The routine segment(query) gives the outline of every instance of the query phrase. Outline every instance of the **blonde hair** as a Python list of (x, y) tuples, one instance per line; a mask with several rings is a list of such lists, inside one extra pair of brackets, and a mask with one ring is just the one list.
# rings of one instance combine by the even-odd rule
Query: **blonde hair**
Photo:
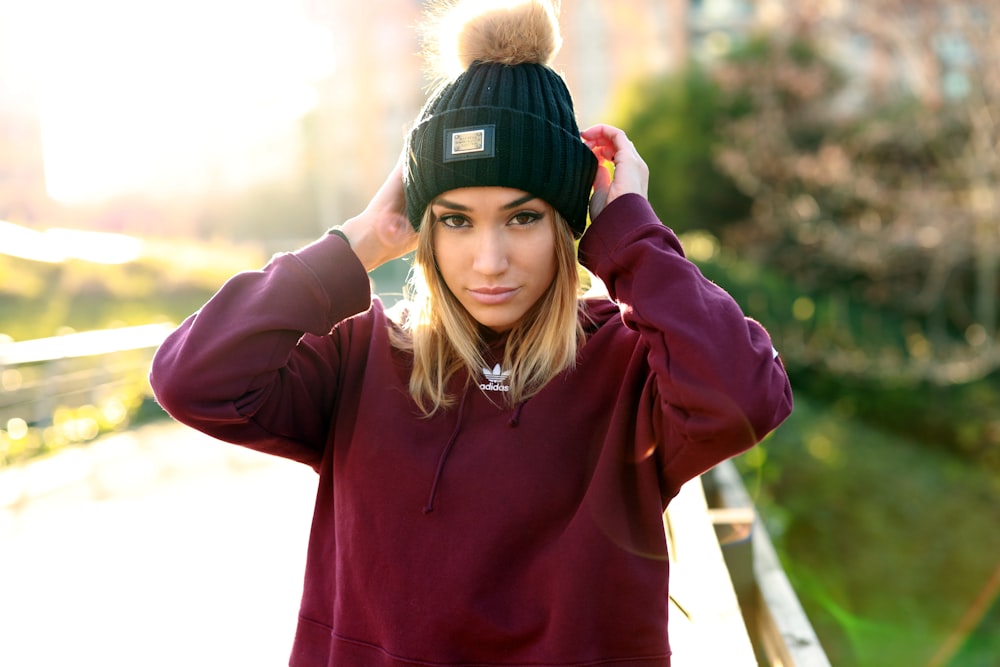
[[(413, 352), (413, 366), (409, 382), (410, 394), (425, 415), (429, 416), (454, 404), (454, 396), (448, 394), (449, 381), (464, 368), (471, 380), (486, 366), (481, 326), (465, 309), (447, 287), (436, 266), (432, 241), (435, 222), (428, 206), (418, 233), (418, 243), (414, 265), (407, 286), (409, 307), (398, 327), (392, 327), (390, 339), (396, 347)], [(502, 367), (509, 372), (509, 392), (503, 393), (510, 406), (529, 399), (559, 373), (574, 366), (578, 348), (582, 344), (584, 333), (579, 317), (580, 301), (580, 281), (572, 230), (555, 210), (550, 219), (555, 231), (556, 276), (549, 288), (508, 334), (503, 355)]]

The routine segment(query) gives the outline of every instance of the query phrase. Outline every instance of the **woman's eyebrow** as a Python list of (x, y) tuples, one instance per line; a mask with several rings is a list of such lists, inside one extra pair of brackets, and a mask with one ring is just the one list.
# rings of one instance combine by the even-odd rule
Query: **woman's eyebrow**
[(444, 207), (450, 209), (462, 211), (469, 211), (472, 209), (470, 207), (443, 199), (438, 199), (433, 202), (433, 206), (439, 206)]
[(515, 200), (502, 207), (503, 210), (508, 210), (522, 205), (531, 201), (532, 201), (538, 197), (531, 194), (526, 194), (526, 195)]

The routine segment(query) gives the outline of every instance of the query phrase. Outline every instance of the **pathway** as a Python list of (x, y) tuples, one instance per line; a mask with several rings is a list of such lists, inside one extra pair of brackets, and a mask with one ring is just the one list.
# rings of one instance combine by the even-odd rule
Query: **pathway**
[(227, 445), (167, 421), (140, 427), (21, 467), (0, 470), (0, 665), (7, 667), (129, 667), (274, 666), (287, 664), (300, 593), (303, 563), (317, 476), (307, 467)]

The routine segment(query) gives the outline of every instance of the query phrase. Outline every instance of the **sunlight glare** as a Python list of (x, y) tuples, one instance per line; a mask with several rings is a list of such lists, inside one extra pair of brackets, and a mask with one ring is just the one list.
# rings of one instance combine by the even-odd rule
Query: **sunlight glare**
[(120, 264), (135, 260), (142, 254), (143, 244), (140, 239), (121, 234), (56, 228), (40, 231), (0, 220), (0, 254), (41, 262), (56, 263), (72, 258), (102, 264)]
[[(38, 0), (12, 16), (22, 22), (18, 45), (36, 89), (41, 118), (47, 185), (52, 196), (63, 201), (92, 201), (128, 191), (195, 192), (206, 186), (255, 179), (247, 153), (270, 155), (275, 144), (296, 131), (295, 122), (315, 104), (315, 83), (333, 70), (332, 45), (328, 31), (308, 22), (298, 3), (272, 0), (245, 3), (234, 0), (181, 0), (137, 3), (130, 0)], [(256, 168), (277, 169), (273, 157), (270, 165)]]

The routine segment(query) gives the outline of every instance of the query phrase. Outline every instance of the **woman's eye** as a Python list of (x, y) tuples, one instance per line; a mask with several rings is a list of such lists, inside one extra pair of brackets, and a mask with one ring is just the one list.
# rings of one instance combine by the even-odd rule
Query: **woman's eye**
[(468, 221), (464, 216), (449, 214), (439, 216), (439, 222), (447, 227), (454, 228), (464, 227), (468, 225)]
[(543, 215), (539, 213), (531, 211), (524, 211), (516, 214), (511, 220), (512, 223), (518, 225), (525, 225), (533, 223), (541, 219)]

